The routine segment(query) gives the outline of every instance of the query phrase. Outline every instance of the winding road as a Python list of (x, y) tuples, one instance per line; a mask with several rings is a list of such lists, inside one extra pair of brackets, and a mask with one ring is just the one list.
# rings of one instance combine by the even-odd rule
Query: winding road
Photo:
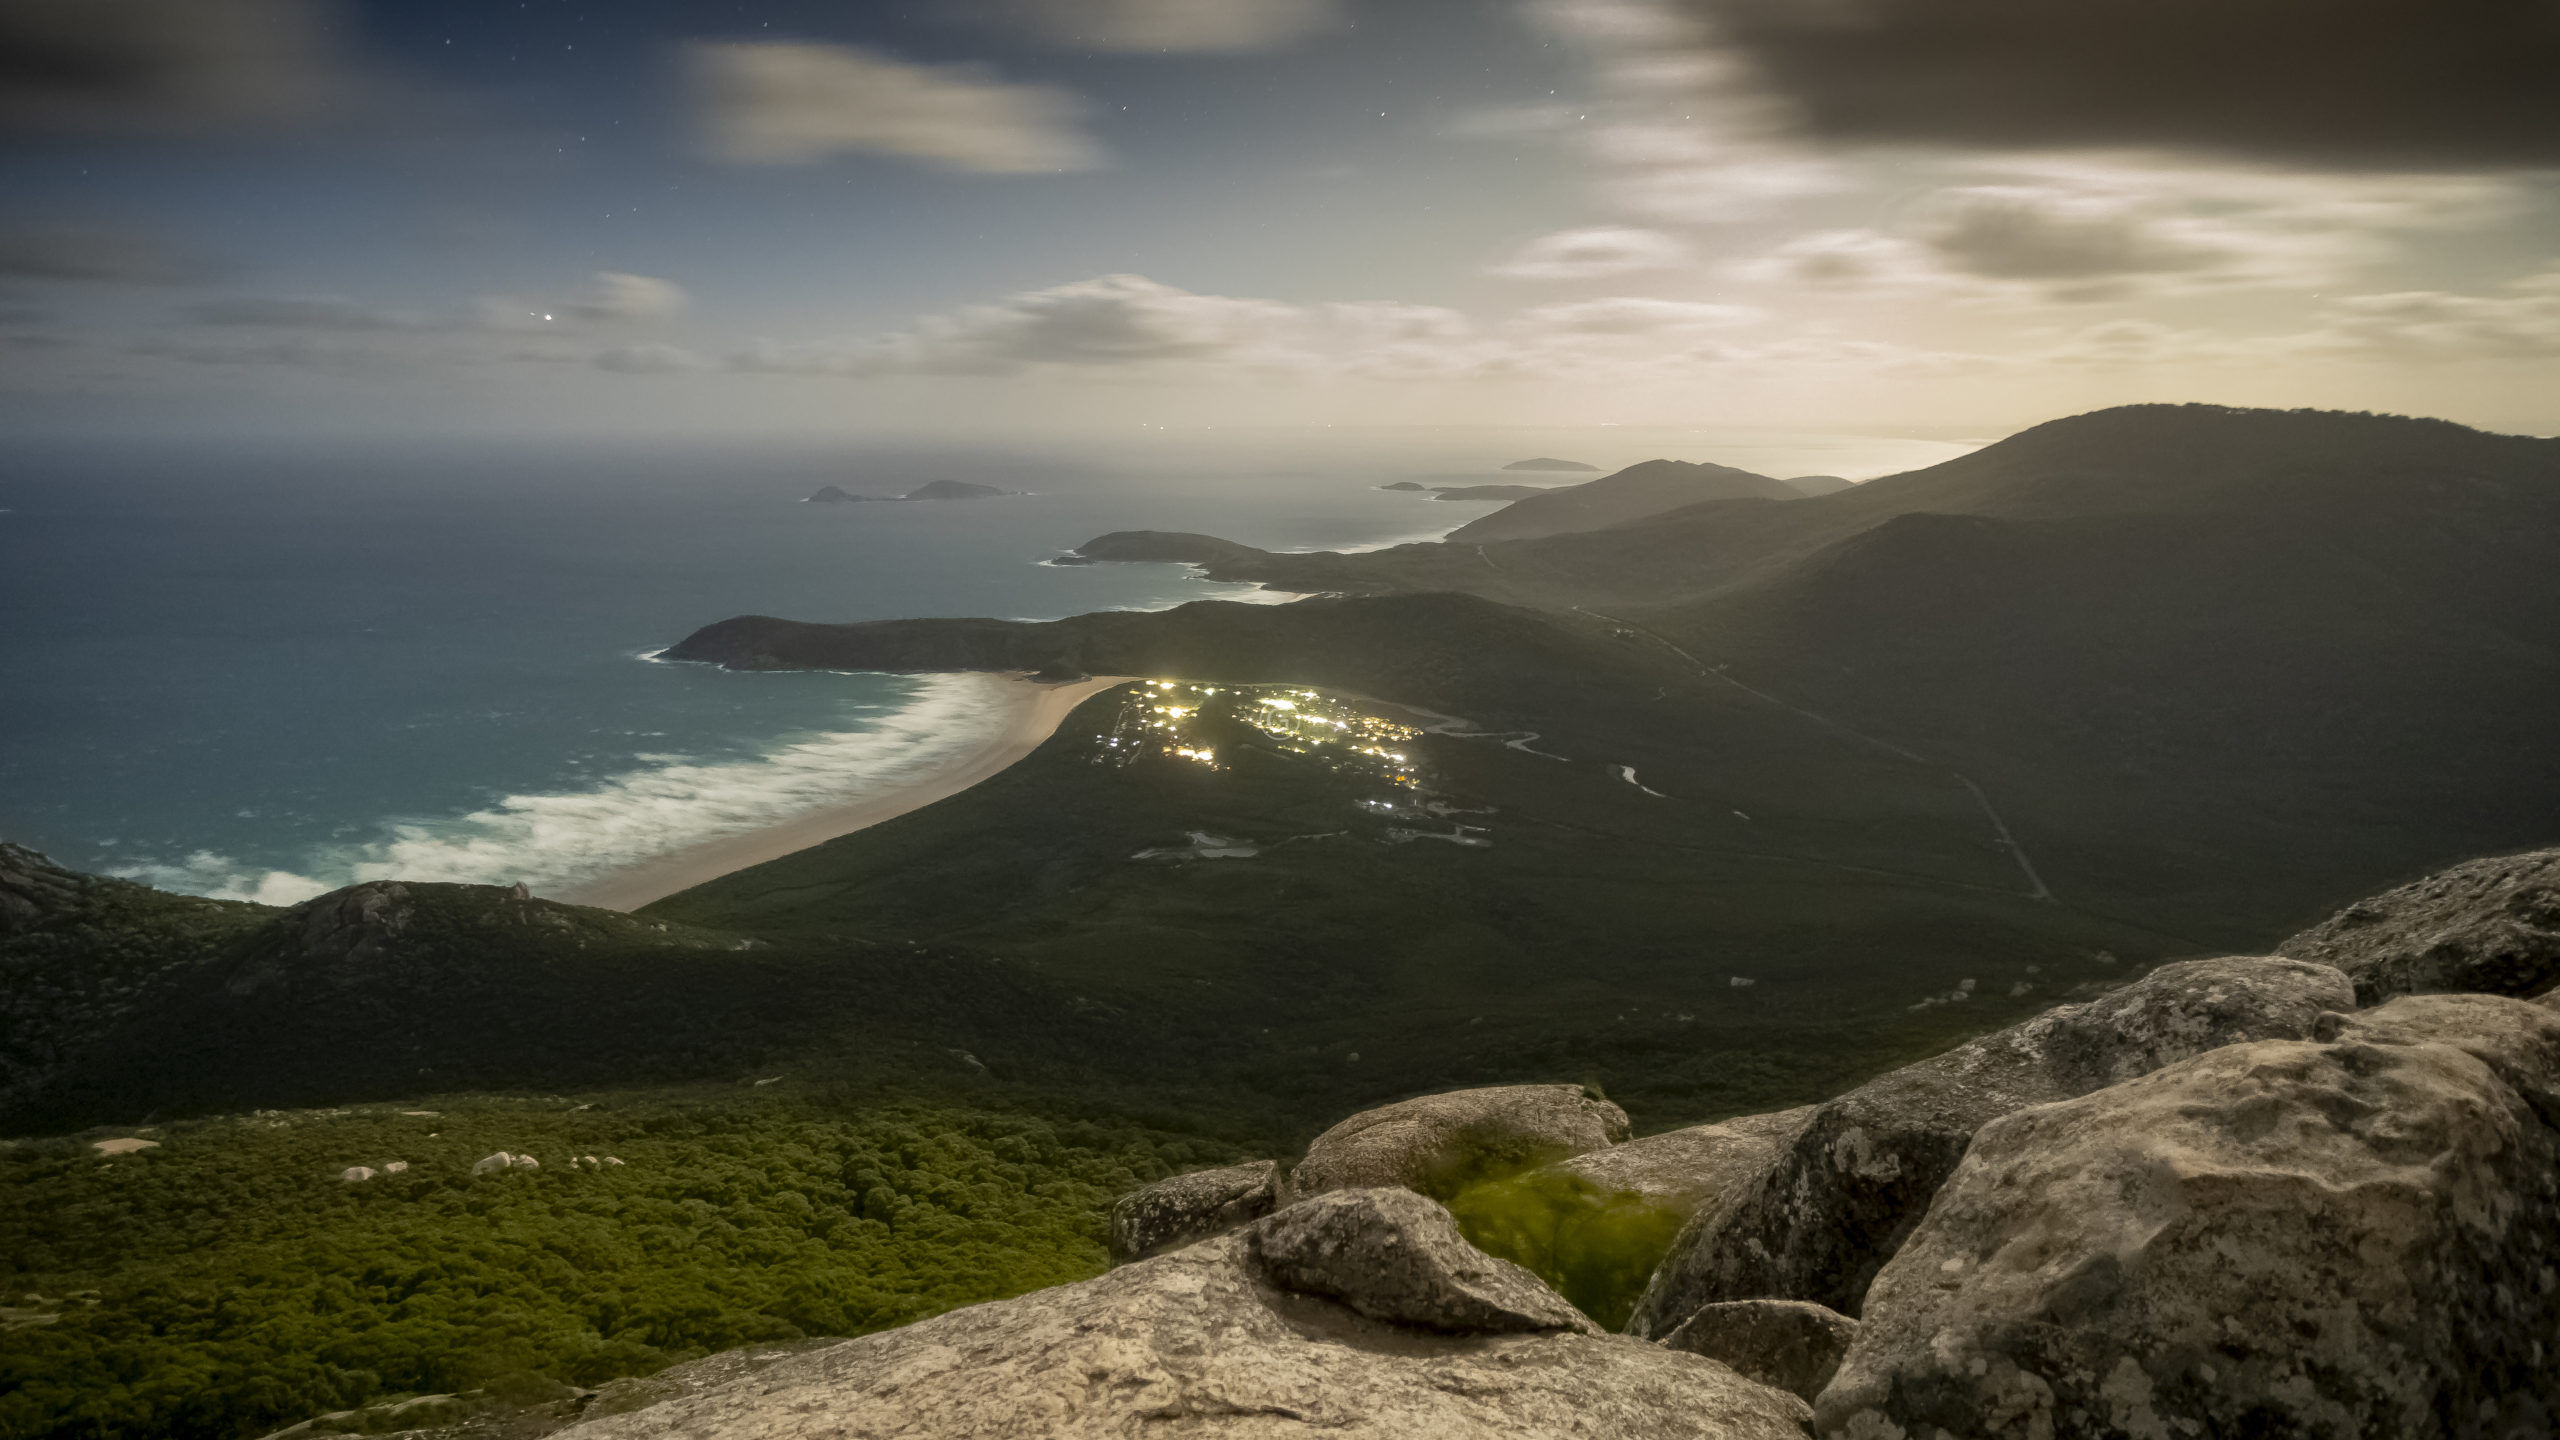
[(1699, 675), (1720, 682), (1831, 731), (1921, 767), (1946, 773), (1965, 789), (1990, 826), (2000, 847), (2009, 855), (2023, 876), (2029, 898), (2054, 904), (2058, 901), (2005, 819), (1978, 782), (1957, 769), (1746, 684), (1709, 665), (1665, 637), (1620, 618), (1575, 606), (1576, 612), (1607, 622), (1656, 642), (1694, 667)]

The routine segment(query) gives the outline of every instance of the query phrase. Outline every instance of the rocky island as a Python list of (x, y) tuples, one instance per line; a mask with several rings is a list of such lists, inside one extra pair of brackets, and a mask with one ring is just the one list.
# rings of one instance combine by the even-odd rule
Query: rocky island
[(1427, 486), (1415, 481), (1401, 481), (1379, 486), (1384, 491), (1426, 493), (1438, 500), (1511, 502), (1546, 493), (1551, 487), (1514, 484), (1439, 485)]
[(969, 500), (1015, 496), (1022, 493), (970, 482), (941, 480), (930, 482), (899, 496), (876, 496), (851, 493), (834, 484), (825, 485), (805, 499), (804, 503), (853, 503), (862, 502), (885, 503), (949, 500)]
[(1483, 485), (1432, 487), (1433, 499), (1443, 501), (1492, 502), (1510, 502), (1524, 500), (1547, 493), (1550, 487), (1510, 484), (1487, 484)]

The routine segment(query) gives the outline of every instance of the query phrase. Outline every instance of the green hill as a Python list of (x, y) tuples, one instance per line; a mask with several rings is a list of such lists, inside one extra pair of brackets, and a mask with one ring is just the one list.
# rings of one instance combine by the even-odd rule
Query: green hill
[(1371, 594), (1454, 590), (1549, 613), (1607, 615), (1777, 698), (1957, 766), (2015, 810), (2067, 895), (2203, 933), (2251, 932), (2460, 855), (2547, 841), (2560, 781), (2544, 721), (2560, 694), (2560, 443), (2383, 415), (2138, 405), (2055, 421), (1950, 462), (1803, 501), (1712, 501), (1616, 528), (1483, 545), (1411, 545), (1363, 556), (1260, 556), (1251, 576), (1286, 587)]
[(1747, 498), (1793, 500), (1801, 493), (1784, 482), (1729, 467), (1653, 459), (1595, 480), (1522, 499), (1451, 532), (1449, 541), (1463, 543), (1532, 538), (1609, 527), (1706, 501)]

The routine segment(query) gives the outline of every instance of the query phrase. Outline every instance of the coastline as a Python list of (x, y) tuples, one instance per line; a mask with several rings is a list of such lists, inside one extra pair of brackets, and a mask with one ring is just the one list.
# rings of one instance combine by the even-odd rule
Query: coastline
[(1136, 677), (1098, 677), (1062, 684), (1042, 684), (1022, 675), (986, 673), (988, 704), (1006, 706), (1011, 712), (985, 743), (956, 751), (942, 763), (898, 786), (803, 814), (778, 824), (706, 841), (560, 889), (546, 899), (626, 912), (709, 881), (884, 822), (967, 789), (1007, 769), (1042, 744), (1084, 699)]

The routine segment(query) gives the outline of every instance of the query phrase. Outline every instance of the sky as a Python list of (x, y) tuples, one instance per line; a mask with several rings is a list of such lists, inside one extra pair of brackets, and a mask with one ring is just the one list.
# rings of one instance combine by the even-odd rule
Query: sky
[(0, 0), (0, 421), (25, 434), (1010, 435), (1378, 425), (1828, 425), (1996, 430), (2108, 404), (2160, 399), (2403, 411), (2540, 434), (2560, 430), (2560, 21), (2548, 0), (944, 0)]

